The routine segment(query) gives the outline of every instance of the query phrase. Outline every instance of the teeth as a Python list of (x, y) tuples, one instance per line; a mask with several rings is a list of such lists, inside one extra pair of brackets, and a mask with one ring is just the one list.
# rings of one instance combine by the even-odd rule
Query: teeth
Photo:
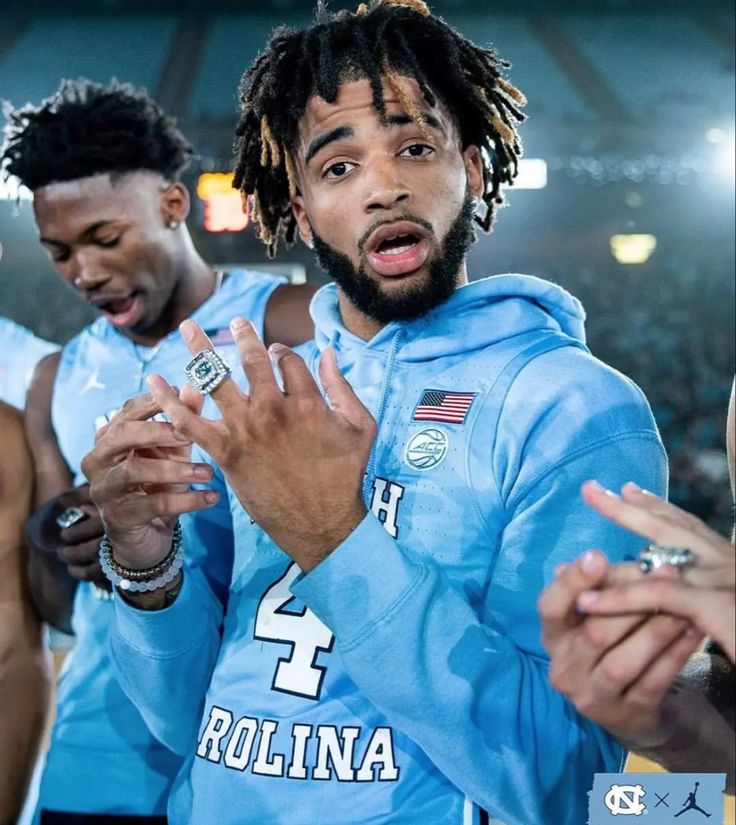
[(409, 244), (403, 246), (397, 247), (391, 250), (387, 250), (382, 253), (384, 255), (399, 255), (411, 249), (416, 244)]

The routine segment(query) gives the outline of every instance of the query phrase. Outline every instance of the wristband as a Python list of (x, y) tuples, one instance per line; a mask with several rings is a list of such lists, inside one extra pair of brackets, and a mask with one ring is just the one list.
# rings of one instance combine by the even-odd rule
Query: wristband
[(179, 572), (183, 564), (182, 541), (182, 533), (180, 523), (177, 518), (173, 532), (171, 549), (164, 559), (152, 567), (140, 570), (125, 568), (114, 559), (112, 546), (106, 534), (101, 541), (99, 551), (99, 558), (102, 572), (113, 585), (123, 591), (132, 592), (149, 592), (162, 588), (171, 582)]

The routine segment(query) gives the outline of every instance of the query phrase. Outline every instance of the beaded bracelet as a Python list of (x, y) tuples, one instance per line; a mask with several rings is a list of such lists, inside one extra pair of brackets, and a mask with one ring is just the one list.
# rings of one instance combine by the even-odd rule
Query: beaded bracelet
[(124, 591), (133, 592), (149, 592), (162, 588), (173, 580), (181, 569), (183, 563), (182, 542), (182, 532), (178, 519), (174, 526), (171, 549), (164, 559), (150, 568), (136, 570), (123, 567), (113, 557), (112, 546), (106, 534), (101, 540), (99, 550), (99, 559), (103, 574), (111, 581), (114, 586)]

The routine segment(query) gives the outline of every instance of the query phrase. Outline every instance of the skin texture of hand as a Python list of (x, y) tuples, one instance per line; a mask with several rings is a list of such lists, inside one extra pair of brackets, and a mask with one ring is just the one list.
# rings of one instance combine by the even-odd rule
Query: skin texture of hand
[[(82, 581), (91, 581), (99, 585), (105, 586), (109, 584), (102, 573), (98, 561), (98, 553), (99, 543), (104, 531), (97, 509), (90, 496), (88, 484), (66, 491), (42, 505), (29, 519), (26, 526), (26, 533), (30, 546), (37, 552), (52, 554), (65, 564), (68, 573), (72, 578)], [(69, 528), (60, 529), (55, 520), (68, 507), (77, 507), (84, 511), (87, 518)]]
[(109, 423), (98, 432), (94, 449), (83, 459), (82, 468), (90, 483), (90, 494), (98, 509), (117, 562), (123, 566), (134, 569), (147, 569), (160, 561), (169, 553), (174, 522), (180, 514), (212, 506), (218, 499), (216, 492), (189, 490), (189, 484), (207, 482), (213, 473), (209, 464), (190, 463), (191, 442), (175, 432), (171, 423), (149, 420), (162, 410), (150, 396), (146, 395), (128, 401)]
[(685, 619), (717, 642), (733, 664), (736, 657), (736, 558), (733, 545), (694, 516), (667, 502), (630, 484), (623, 488), (621, 498), (589, 481), (583, 488), (585, 500), (601, 514), (645, 538), (660, 544), (690, 548), (696, 555), (696, 564), (681, 573), (673, 568), (663, 568), (655, 574), (642, 574), (637, 565), (627, 565), (631, 570), (629, 579), (624, 585), (587, 590), (578, 596), (578, 609), (597, 616), (637, 614), (658, 611)]
[[(251, 323), (237, 317), (231, 325), (250, 390), (247, 396), (229, 377), (211, 395), (223, 415), (220, 421), (202, 419), (187, 401), (194, 391), (186, 387), (180, 398), (159, 375), (149, 378), (150, 390), (179, 433), (198, 444), (214, 458), (246, 511), (305, 572), (313, 568), (353, 531), (367, 513), (362, 497), (363, 476), (375, 434), (375, 422), (340, 373), (332, 349), (325, 352), (320, 363), (320, 378), (329, 399), (328, 406), (302, 359), (285, 346), (274, 344), (266, 351)], [(181, 325), (181, 333), (193, 354), (213, 346), (195, 322), (187, 321)], [(283, 380), (283, 393), (279, 388), (273, 372), (272, 358)]]
[(673, 681), (702, 641), (702, 635), (693, 629), (686, 620), (674, 616), (644, 614), (592, 617), (581, 613), (576, 605), (581, 594), (595, 588), (625, 585), (638, 572), (630, 566), (609, 567), (602, 553), (590, 551), (574, 562), (558, 569), (555, 581), (542, 594), (538, 604), (543, 624), (543, 642), (551, 658), (550, 683), (565, 695), (581, 713), (607, 729), (624, 744), (633, 748), (655, 747), (669, 738), (671, 727), (663, 701)]

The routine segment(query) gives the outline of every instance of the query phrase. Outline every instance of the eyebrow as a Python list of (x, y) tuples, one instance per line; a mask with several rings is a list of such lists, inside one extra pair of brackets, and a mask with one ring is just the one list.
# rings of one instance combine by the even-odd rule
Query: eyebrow
[[(91, 236), (99, 229), (116, 221), (110, 220), (101, 220), (92, 224), (86, 228), (84, 230), (81, 234), (87, 237)], [(66, 246), (68, 245), (57, 240), (43, 237), (45, 236), (40, 236), (39, 240), (42, 243), (58, 246)]]
[[(318, 136), (309, 143), (305, 158), (305, 164), (308, 164), (321, 149), (331, 143), (350, 138), (355, 137), (355, 130), (349, 126), (342, 126)], [(411, 124), (415, 121), (407, 114), (397, 114), (387, 117), (387, 126), (401, 126)], [(422, 119), (429, 126), (446, 136), (446, 132), (441, 122), (434, 116), (428, 113), (422, 113)]]

